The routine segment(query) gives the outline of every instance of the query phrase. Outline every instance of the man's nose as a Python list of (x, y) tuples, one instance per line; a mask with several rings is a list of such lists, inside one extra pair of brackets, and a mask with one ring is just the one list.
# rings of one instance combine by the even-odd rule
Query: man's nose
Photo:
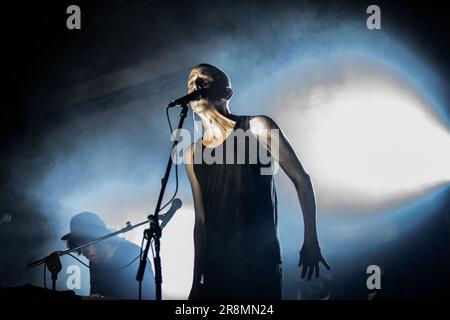
[(199, 78), (197, 78), (194, 82), (194, 84), (195, 90), (199, 90), (199, 89), (203, 88), (204, 84), (205, 86), (205, 81), (203, 79)]

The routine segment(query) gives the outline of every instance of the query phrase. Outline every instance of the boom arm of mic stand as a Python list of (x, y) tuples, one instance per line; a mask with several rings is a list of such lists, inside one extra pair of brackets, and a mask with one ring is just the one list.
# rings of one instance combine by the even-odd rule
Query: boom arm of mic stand
[(54, 251), (49, 255), (41, 259), (32, 262), (27, 264), (26, 267), (32, 268), (45, 263), (47, 269), (51, 272), (52, 276), (52, 290), (54, 291), (56, 288), (56, 282), (58, 274), (61, 270), (62, 265), (61, 264), (59, 257), (70, 253), (85, 247), (107, 239), (122, 233), (124, 233), (144, 224), (148, 223), (149, 219), (145, 221), (132, 226), (128, 221), (125, 227), (117, 231), (80, 245), (74, 248), (63, 251)]
[[(169, 155), (169, 157), (164, 176), (162, 179), (162, 184), (154, 214), (151, 223), (150, 228), (144, 231), (144, 237), (147, 241), (140, 261), (140, 265), (136, 276), (136, 280), (141, 283), (144, 276), (151, 239), (154, 238), (155, 250), (154, 258), (155, 278), (156, 300), (161, 300), (162, 296), (161, 290), (162, 282), (162, 275), (160, 253), (160, 245), (161, 229), (159, 223), (158, 216), (169, 177), (173, 162), (172, 159), (172, 150), (177, 147), (180, 130), (183, 126), (186, 117), (188, 112), (188, 108), (186, 104), (184, 104), (180, 113), (180, 118), (175, 137)], [(139, 296), (140, 300), (141, 296)]]
[(68, 250), (62, 251), (56, 251), (49, 255), (41, 259), (29, 263), (25, 266), (32, 268), (47, 262), (51, 258), (55, 256), (59, 257), (73, 252), (85, 247), (107, 239), (122, 233), (125, 233), (130, 231), (137, 227), (138, 227), (149, 222), (149, 220), (145, 220), (145, 221), (132, 225), (128, 222), (124, 228), (101, 237), (90, 241)]

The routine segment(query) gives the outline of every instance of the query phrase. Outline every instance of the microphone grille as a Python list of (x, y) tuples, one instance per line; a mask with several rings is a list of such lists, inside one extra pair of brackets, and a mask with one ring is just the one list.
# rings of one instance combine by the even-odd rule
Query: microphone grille
[(181, 208), (182, 204), (182, 201), (178, 198), (174, 199), (172, 202), (172, 206), (176, 209), (177, 209)]

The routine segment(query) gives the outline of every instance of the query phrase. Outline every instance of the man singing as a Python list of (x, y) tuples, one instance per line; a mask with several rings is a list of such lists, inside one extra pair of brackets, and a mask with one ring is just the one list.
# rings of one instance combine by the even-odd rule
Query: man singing
[[(267, 163), (261, 155), (261, 149), (278, 163), (291, 180), (296, 188), (302, 210), (304, 223), (304, 242), (300, 252), (299, 266), (303, 267), (302, 276), (311, 279), (313, 272), (318, 278), (320, 262), (329, 270), (328, 265), (321, 253), (316, 230), (316, 209), (314, 192), (311, 180), (289, 142), (275, 122), (267, 116), (239, 116), (230, 113), (228, 104), (233, 94), (229, 77), (220, 69), (208, 64), (199, 64), (190, 71), (188, 82), (188, 93), (205, 87), (208, 93), (198, 100), (190, 103), (190, 107), (201, 119), (204, 131), (201, 139), (188, 147), (185, 153), (185, 164), (193, 195), (195, 214), (194, 241), (195, 250), (193, 282), (189, 299), (282, 299), (282, 287), (281, 255), (277, 232), (277, 202), (273, 174), (267, 174)], [(236, 132), (245, 133), (246, 139), (244, 144), (230, 142), (236, 141), (239, 137)], [(222, 157), (221, 161), (204, 161), (207, 155), (216, 159)], [(269, 134), (273, 130), (278, 130), (278, 140)], [(252, 140), (256, 141), (257, 149), (251, 147)]]

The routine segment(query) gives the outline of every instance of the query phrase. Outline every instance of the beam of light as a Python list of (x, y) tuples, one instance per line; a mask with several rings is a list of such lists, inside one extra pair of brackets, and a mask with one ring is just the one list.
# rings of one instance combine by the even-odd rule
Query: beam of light
[[(339, 81), (334, 82), (326, 81), (317, 83), (303, 97), (293, 94), (287, 95), (286, 112), (280, 114), (280, 120), (296, 150), (300, 150), (306, 165), (314, 178), (318, 190), (326, 200), (322, 204), (328, 209), (339, 204), (349, 207), (359, 203), (363, 207), (388, 202), (422, 192), (435, 185), (448, 183), (450, 178), (450, 136), (448, 128), (434, 117), (431, 106), (414, 89), (406, 84), (387, 68), (367, 66), (345, 64), (345, 72), (338, 75)], [(334, 77), (343, 70), (341, 65), (329, 71)], [(301, 108), (303, 102), (307, 107)]]

